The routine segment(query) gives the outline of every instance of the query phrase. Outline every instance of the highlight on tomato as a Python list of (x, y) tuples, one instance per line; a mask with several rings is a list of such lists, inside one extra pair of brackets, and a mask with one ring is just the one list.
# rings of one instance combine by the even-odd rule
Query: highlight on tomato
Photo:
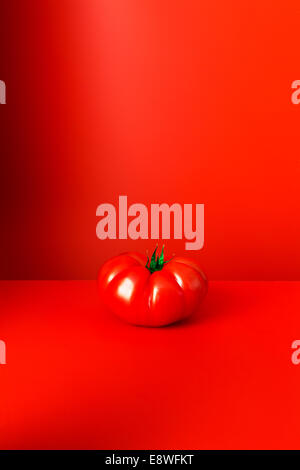
[(164, 246), (159, 256), (156, 248), (151, 258), (133, 252), (125, 253), (110, 259), (101, 267), (98, 277), (98, 285), (100, 296), (108, 308), (120, 318), (134, 325), (153, 327), (165, 326), (187, 318), (197, 310), (207, 291), (207, 278), (197, 263), (184, 257), (174, 257), (166, 261), (164, 259)]

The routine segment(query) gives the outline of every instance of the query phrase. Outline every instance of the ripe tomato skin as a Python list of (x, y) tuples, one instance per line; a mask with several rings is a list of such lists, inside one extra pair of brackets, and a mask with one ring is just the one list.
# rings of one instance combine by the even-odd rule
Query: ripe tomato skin
[(137, 253), (126, 253), (108, 260), (99, 271), (98, 280), (98, 286), (100, 295), (107, 307), (120, 318), (134, 325), (154, 327), (165, 326), (186, 318), (196, 311), (207, 291), (207, 279), (199, 267), (194, 261), (181, 257), (175, 257), (164, 265), (162, 269), (151, 273), (146, 267), (147, 258)]

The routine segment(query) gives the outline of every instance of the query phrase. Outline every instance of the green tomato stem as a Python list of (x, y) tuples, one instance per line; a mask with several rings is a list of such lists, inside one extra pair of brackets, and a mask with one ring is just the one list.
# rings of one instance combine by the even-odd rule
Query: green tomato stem
[(157, 253), (158, 247), (158, 245), (157, 245), (151, 257), (151, 260), (149, 260), (149, 256), (147, 254), (147, 262), (145, 267), (149, 270), (151, 274), (154, 272), (162, 270), (164, 266), (169, 261), (164, 261), (164, 246), (163, 244), (162, 249), (160, 255)]

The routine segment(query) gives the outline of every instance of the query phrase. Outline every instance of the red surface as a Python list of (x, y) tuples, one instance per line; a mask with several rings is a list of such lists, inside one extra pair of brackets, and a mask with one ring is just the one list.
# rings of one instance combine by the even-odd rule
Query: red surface
[[(1, 177), (0, 200), (5, 202), (1, 211), (1, 244), (6, 247), (1, 257), (0, 277), (4, 279), (95, 279), (100, 264), (111, 256), (126, 251), (144, 251), (155, 245), (144, 241), (99, 241), (95, 234), (97, 205), (109, 202), (116, 204), (118, 195), (128, 195), (128, 202), (154, 203), (205, 203), (205, 248), (195, 255), (206, 270), (209, 279), (273, 279), (300, 280), (300, 260), (299, 131), (300, 106), (291, 103), (292, 81), (299, 79), (299, 0), (210, 0), (205, 1), (143, 0), (10, 0), (0, 2), (0, 79), (7, 83), (7, 105), (0, 107)], [(171, 240), (168, 245), (169, 253), (184, 254), (184, 241)]]
[(0, 365), (0, 448), (95, 448), (116, 449), (151, 448), (299, 448), (300, 403), (299, 399), (300, 367), (291, 363), (291, 342), (300, 337), (300, 282), (213, 282), (200, 312), (188, 322), (161, 329), (148, 329), (130, 326), (118, 320), (100, 307), (95, 282), (82, 281), (45, 282), (1, 282), (0, 287), (0, 338), (7, 343), (7, 365)]

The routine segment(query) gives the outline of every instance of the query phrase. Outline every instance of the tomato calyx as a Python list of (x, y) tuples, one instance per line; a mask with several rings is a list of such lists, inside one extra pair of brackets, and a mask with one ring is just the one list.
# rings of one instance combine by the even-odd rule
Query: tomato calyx
[(169, 262), (171, 260), (165, 261), (164, 260), (164, 246), (163, 244), (162, 249), (160, 255), (157, 252), (158, 247), (157, 245), (152, 255), (150, 260), (148, 254), (147, 257), (147, 262), (145, 267), (149, 270), (151, 274), (154, 272), (162, 270), (165, 264)]

